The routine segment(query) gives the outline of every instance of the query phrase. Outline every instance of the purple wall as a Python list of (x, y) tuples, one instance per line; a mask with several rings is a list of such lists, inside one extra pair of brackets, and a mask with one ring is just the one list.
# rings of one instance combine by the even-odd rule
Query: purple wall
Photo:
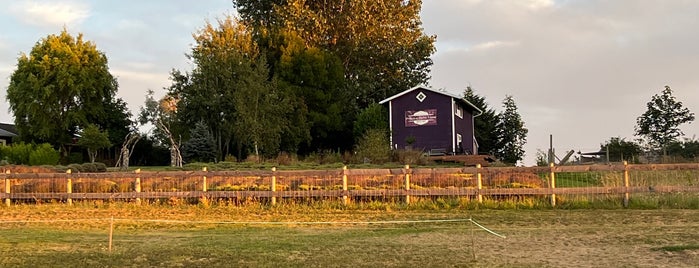
[[(411, 145), (415, 149), (421, 149), (427, 152), (432, 149), (443, 149), (452, 154), (453, 143), (456, 139), (456, 135), (452, 136), (452, 118), (454, 118), (456, 132), (462, 135), (464, 149), (468, 152), (474, 152), (473, 139), (472, 108), (462, 102), (457, 100), (455, 104), (463, 108), (463, 118), (456, 117), (452, 108), (452, 97), (426, 89), (418, 88), (390, 101), (392, 130), (392, 148), (404, 149), (407, 145), (406, 139), (411, 136), (415, 138), (415, 142)], [(425, 111), (420, 113), (406, 120), (406, 111)], [(427, 97), (421, 102), (415, 97), (422, 92)], [(436, 123), (433, 113), (436, 109)], [(457, 152), (459, 146), (457, 143)]]

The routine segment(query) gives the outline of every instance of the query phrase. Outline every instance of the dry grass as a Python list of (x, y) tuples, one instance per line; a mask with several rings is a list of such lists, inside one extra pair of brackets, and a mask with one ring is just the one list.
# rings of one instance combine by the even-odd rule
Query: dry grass
[[(18, 206), (0, 208), (0, 266), (51, 267), (81, 266), (156, 267), (191, 266), (224, 267), (236, 266), (255, 267), (414, 267), (418, 266), (437, 267), (454, 266), (499, 267), (696, 267), (699, 263), (699, 210), (406, 210), (394, 211), (382, 209), (372, 210), (314, 209), (304, 206), (276, 208), (257, 206), (138, 206), (126, 204), (81, 204), (73, 206), (58, 205)], [(443, 223), (378, 224), (374, 222), (400, 220), (465, 219), (472, 218), (489, 228), (508, 237), (504, 239), (489, 234), (466, 221)], [(107, 235), (111, 216), (115, 218), (114, 252), (108, 253)], [(335, 222), (331, 224), (305, 224), (293, 222)], [(271, 222), (284, 224), (268, 224), (259, 222)]]

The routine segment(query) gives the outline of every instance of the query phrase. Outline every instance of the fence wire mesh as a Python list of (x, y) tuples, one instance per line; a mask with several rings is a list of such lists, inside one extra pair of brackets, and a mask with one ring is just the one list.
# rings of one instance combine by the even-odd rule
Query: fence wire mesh
[(286, 199), (370, 201), (393, 202), (441, 198), (483, 201), (524, 200), (531, 202), (544, 202), (551, 199), (551, 205), (585, 204), (592, 202), (613, 202), (623, 205), (633, 202), (667, 202), (692, 203), (699, 198), (699, 164), (680, 165), (633, 165), (571, 166), (523, 168), (414, 168), (313, 170), (295, 171), (289, 170), (144, 172), (84, 173), (65, 174), (61, 173), (2, 174), (6, 189), (0, 196), (6, 202), (34, 202), (91, 199), (130, 201), (159, 201), (176, 198), (189, 199), (196, 203), (200, 199), (270, 202), (282, 201)]

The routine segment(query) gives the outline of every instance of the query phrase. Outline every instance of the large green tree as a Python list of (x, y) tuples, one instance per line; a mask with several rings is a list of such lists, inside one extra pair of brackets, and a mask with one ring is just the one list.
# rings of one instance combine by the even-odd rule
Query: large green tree
[(472, 88), (469, 85), (464, 92), (464, 99), (471, 103), (482, 111), (481, 115), (476, 116), (474, 120), (475, 137), (478, 144), (478, 152), (493, 155), (497, 148), (497, 134), (496, 127), (498, 123), (498, 116), (496, 112), (493, 108), (489, 107), (485, 97), (476, 94)]
[(684, 133), (680, 130), (679, 126), (685, 123), (691, 123), (695, 118), (694, 114), (672, 95), (672, 89), (668, 86), (666, 86), (660, 95), (655, 94), (647, 104), (647, 111), (637, 118), (637, 124), (635, 128), (636, 135), (640, 136), (646, 139), (650, 145), (662, 150), (663, 155), (667, 155), (667, 146), (678, 139)]
[(358, 1), (280, 0), (233, 0), (239, 14), (248, 24), (257, 26), (258, 35), (263, 37), (265, 32), (279, 28), (297, 33), (304, 40), (305, 46), (318, 48), (331, 53), (339, 58), (344, 68), (345, 83), (344, 88), (349, 91), (351, 100), (355, 101), (359, 108), (364, 108), (373, 103), (418, 84), (426, 84), (429, 79), (429, 69), (433, 63), (430, 57), (434, 50), (435, 37), (424, 34), (420, 18), (421, 1), (400, 1), (392, 0)]
[[(36, 43), (29, 54), (21, 54), (18, 59), (17, 68), (11, 76), (7, 92), (7, 96), (21, 140), (33, 142), (47, 142), (67, 152), (65, 145), (70, 144), (78, 131), (91, 123), (115, 134), (127, 133), (130, 123), (129, 114), (123, 101), (115, 97), (119, 85), (109, 71), (107, 58), (92, 42), (83, 40), (82, 33), (72, 37), (65, 29), (58, 34), (49, 35)], [(115, 136), (114, 141), (123, 139)]]
[(495, 153), (496, 157), (505, 163), (515, 165), (524, 158), (525, 152), (523, 147), (526, 142), (526, 137), (528, 133), (528, 129), (524, 127), (524, 123), (519, 113), (515, 102), (512, 96), (506, 96), (503, 102), (503, 106), (504, 110), (498, 114), (498, 123), (496, 127), (497, 137), (497, 145)]
[(220, 159), (229, 152), (230, 145), (235, 145), (239, 159), (249, 150), (257, 154), (261, 151), (266, 154), (273, 154), (278, 151), (282, 132), (288, 128), (288, 116), (295, 111), (289, 108), (290, 97), (276, 86), (275, 80), (269, 73), (266, 58), (260, 51), (257, 44), (253, 40), (250, 28), (233, 17), (228, 16), (217, 21), (217, 25), (209, 23), (193, 35), (196, 43), (188, 57), (193, 61), (195, 67), (190, 74), (184, 74), (173, 70), (173, 84), (169, 90), (169, 94), (177, 99), (177, 115), (180, 121), (191, 127), (201, 120), (209, 127), (216, 141)]

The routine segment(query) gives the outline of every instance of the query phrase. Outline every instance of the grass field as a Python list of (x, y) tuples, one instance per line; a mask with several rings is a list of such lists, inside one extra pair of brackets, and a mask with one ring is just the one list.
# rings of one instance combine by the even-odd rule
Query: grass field
[[(215, 206), (204, 208), (197, 206), (138, 206), (126, 204), (78, 204), (71, 206), (57, 205), (23, 205), (0, 208), (0, 267), (409, 267), (699, 267), (699, 210), (417, 210), (413, 209), (397, 210), (383, 209), (371, 210), (313, 209), (307, 207)], [(507, 238), (501, 238), (491, 234), (469, 222), (470, 218)], [(114, 216), (113, 247), (109, 252), (109, 228)], [(451, 222), (431, 222), (445, 219), (458, 220)], [(428, 222), (396, 222), (423, 220)]]

